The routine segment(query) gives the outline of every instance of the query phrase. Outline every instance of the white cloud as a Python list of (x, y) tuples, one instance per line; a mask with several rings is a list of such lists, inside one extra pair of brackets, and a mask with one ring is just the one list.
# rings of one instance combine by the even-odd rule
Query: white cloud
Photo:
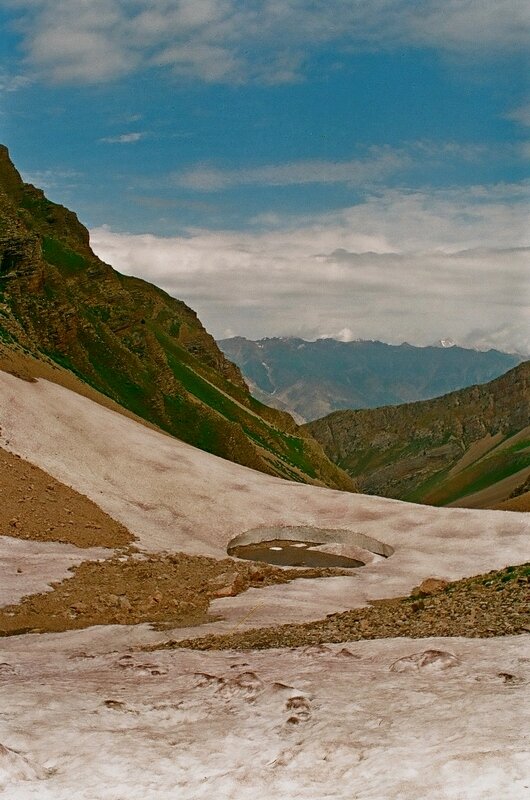
[(83, 177), (81, 172), (69, 169), (55, 169), (53, 170), (44, 170), (29, 173), (24, 171), (22, 175), (23, 180), (46, 191), (50, 191), (59, 188), (63, 190), (77, 186), (81, 178)]
[(514, 49), (527, 47), (530, 18), (530, 7), (526, 0), (427, 0), (427, 2), (401, 3), (409, 9), (407, 28), (411, 39), (429, 46), (433, 45), (455, 51), (473, 50), (491, 47), (495, 48)]
[(517, 108), (506, 114), (505, 117), (514, 121), (524, 126), (530, 126), (530, 102)]
[(145, 138), (146, 134), (142, 132), (132, 132), (128, 133), (122, 134), (119, 135), (101, 138), (99, 141), (105, 143), (134, 143), (139, 141), (144, 138)]
[(377, 49), (412, 46), (437, 48), (442, 51), (465, 54), (481, 52), (508, 51), (525, 47), (529, 10), (526, 0), (373, 0), (328, 0), (324, 3), (297, 0), (110, 0), (7, 0), (7, 5), (19, 12), (29, 62), (42, 74), (56, 81), (100, 82), (116, 79), (139, 68), (155, 65), (167, 67), (178, 75), (197, 77), (207, 82), (256, 80), (275, 83), (297, 80), (314, 52), (323, 46), (333, 45), (339, 58), (341, 50)]
[(173, 174), (171, 180), (176, 185), (200, 191), (214, 191), (238, 185), (260, 185), (275, 186), (298, 185), (314, 183), (344, 183), (363, 184), (386, 177), (408, 165), (410, 158), (404, 151), (393, 150), (389, 148), (374, 148), (370, 157), (365, 159), (355, 159), (347, 161), (332, 161), (312, 160), (231, 170), (221, 170), (214, 167), (202, 166), (195, 167), (185, 172)]
[(501, 351), (514, 352), (530, 357), (530, 353), (529, 338), (527, 332), (528, 326), (522, 327), (509, 323), (505, 323), (492, 329), (477, 328), (470, 331), (459, 343), (463, 346), (470, 346), (482, 350), (496, 349)]
[(133, 71), (142, 61), (139, 55), (126, 39), (126, 27), (127, 17), (123, 3), (110, 0), (45, 0), (37, 4), (18, 2), (17, 6), (24, 8), (26, 15), (23, 20), (23, 29), (25, 33), (25, 45), (31, 65), (53, 80), (59, 82), (101, 82), (118, 78)]
[(195, 307), (206, 326), (219, 338), (229, 330), (254, 338), (269, 335), (299, 335), (310, 339), (325, 335), (427, 344), (448, 336), (463, 343), (484, 342), (488, 331), (502, 330), (495, 340), (504, 347), (530, 353), (528, 269), (530, 240), (524, 203), (528, 187), (519, 184), (430, 192), (385, 191), (354, 207), (305, 220), (287, 219), (260, 233), (194, 230), (186, 237), (161, 238), (149, 234), (129, 235), (102, 228), (91, 231), (92, 244), (99, 255), (118, 269), (148, 279)]
[(387, 146), (371, 147), (365, 157), (341, 161), (309, 160), (234, 169), (222, 169), (208, 165), (199, 165), (182, 172), (169, 175), (172, 185), (203, 192), (212, 192), (243, 185), (277, 186), (342, 183), (365, 187), (397, 173), (412, 165), (451, 161), (470, 161), (492, 156), (501, 149), (478, 144), (464, 145), (454, 142), (419, 141), (397, 148)]
[(0, 72), (0, 93), (10, 93), (18, 91), (25, 88), (30, 85), (31, 85), (32, 81), (28, 76), (21, 74), (10, 74), (4, 71), (5, 72)]

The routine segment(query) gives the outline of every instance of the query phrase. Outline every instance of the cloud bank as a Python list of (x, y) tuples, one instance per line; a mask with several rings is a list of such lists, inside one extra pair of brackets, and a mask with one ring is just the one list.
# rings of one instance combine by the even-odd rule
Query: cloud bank
[(278, 84), (300, 80), (312, 58), (323, 47), (332, 45), (339, 57), (340, 52), (409, 47), (430, 48), (456, 54), (510, 52), (525, 48), (530, 11), (526, 0), (344, 0), (328, 0), (324, 3), (299, 0), (127, 0), (6, 0), (5, 5), (17, 14), (17, 27), (22, 32), (27, 61), (39, 76), (58, 82), (80, 82), (95, 83), (115, 80), (143, 68), (156, 67), (168, 70), (180, 78), (193, 78), (208, 82), (240, 82), (255, 81)]
[(269, 218), (268, 229), (257, 232), (192, 230), (188, 236), (168, 238), (120, 233), (104, 227), (90, 231), (92, 244), (98, 255), (121, 271), (147, 279), (190, 304), (216, 338), (238, 334), (253, 338), (276, 335), (296, 335), (308, 338), (330, 336), (428, 344), (447, 336), (463, 344), (530, 353), (530, 331), (528, 275), (530, 248), (525, 202), (529, 188), (523, 184), (434, 191), (383, 191), (353, 207), (303, 220)]

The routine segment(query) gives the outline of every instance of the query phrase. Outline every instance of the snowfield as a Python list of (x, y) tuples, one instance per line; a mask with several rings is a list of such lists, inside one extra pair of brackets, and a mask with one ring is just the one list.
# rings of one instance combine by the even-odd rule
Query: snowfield
[(41, 542), (19, 539), (7, 536), (0, 536), (0, 573), (2, 577), (0, 585), (0, 605), (8, 605), (19, 601), (23, 596), (48, 590), (51, 582), (60, 581), (71, 576), (69, 568), (86, 560), (96, 560), (108, 557), (114, 551), (104, 548), (79, 548), (72, 545), (55, 542)]
[(0, 783), (8, 800), (273, 800), (524, 800), (530, 793), (530, 761), (528, 752), (530, 657), (527, 636), (482, 640), (450, 639), (368, 641), (295, 650), (202, 652), (176, 651), (142, 653), (120, 649), (101, 655), (94, 654), (91, 639), (98, 636), (97, 629), (53, 636), (23, 637), (7, 639), (0, 668), (1, 717)]
[(149, 428), (44, 379), (31, 384), (0, 371), (0, 445), (20, 455), (87, 496), (136, 535), (141, 548), (151, 551), (180, 551), (223, 558), (232, 539), (260, 526), (311, 526), (344, 530), (372, 537), (395, 549), (391, 557), (356, 570), (351, 577), (297, 581), (281, 586), (274, 586), (215, 601), (211, 609), (226, 619), (209, 630), (231, 630), (236, 624), (248, 627), (321, 618), (326, 614), (365, 604), (369, 600), (406, 594), (428, 576), (456, 579), (527, 560), (529, 519), (524, 513), (435, 508), (287, 482), (226, 461)]
[[(521, 800), (530, 796), (530, 755), (528, 751), (530, 659), (529, 635), (491, 639), (391, 639), (295, 649), (242, 652), (197, 652), (186, 650), (143, 652), (138, 647), (172, 638), (318, 618), (381, 598), (406, 594), (429, 575), (455, 579), (527, 560), (529, 517), (518, 513), (435, 508), (293, 484), (226, 462), (146, 427), (47, 381), (28, 383), (0, 371), (0, 443), (87, 496), (136, 534), (139, 548), (149, 551), (180, 551), (223, 558), (232, 539), (260, 527), (310, 526), (344, 531), (371, 537), (393, 548), (394, 553), (342, 577), (295, 581), (216, 600), (211, 608), (224, 619), (197, 628), (156, 632), (146, 625), (98, 627), (58, 634), (24, 635), (0, 639), (0, 794), (8, 800), (506, 800)], [(82, 560), (106, 557), (110, 551), (0, 537), (0, 564), (5, 572), (0, 601), (4, 605), (64, 577), (69, 566)]]

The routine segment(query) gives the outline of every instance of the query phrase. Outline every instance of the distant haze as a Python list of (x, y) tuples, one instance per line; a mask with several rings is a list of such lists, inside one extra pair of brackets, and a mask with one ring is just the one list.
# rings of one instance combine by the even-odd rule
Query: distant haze
[(522, 358), (493, 350), (481, 352), (454, 346), (420, 348), (409, 345), (393, 346), (380, 342), (341, 342), (331, 339), (309, 342), (294, 338), (269, 338), (255, 342), (239, 337), (219, 341), (219, 345), (226, 355), (239, 366), (256, 397), (266, 403), (290, 411), (300, 420), (313, 420), (339, 409), (371, 408), (406, 403), (433, 398), (464, 387), (492, 380), (518, 364)]

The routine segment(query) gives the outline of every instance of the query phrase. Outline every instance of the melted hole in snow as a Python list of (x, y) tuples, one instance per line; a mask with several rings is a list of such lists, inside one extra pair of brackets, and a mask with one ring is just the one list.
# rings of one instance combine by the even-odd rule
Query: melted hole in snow
[(318, 547), (318, 543), (308, 541), (304, 542), (271, 540), (245, 545), (241, 545), (230, 549), (229, 554), (242, 559), (265, 562), (273, 565), (303, 567), (335, 567), (354, 568), (364, 566), (365, 562), (346, 556), (323, 552), (313, 548)]
[(351, 530), (318, 528), (311, 526), (257, 527), (233, 538), (227, 548), (228, 554), (246, 560), (259, 561), (279, 566), (307, 567), (324, 568), (328, 567), (355, 568), (374, 563), (393, 554), (393, 548), (373, 538)]

